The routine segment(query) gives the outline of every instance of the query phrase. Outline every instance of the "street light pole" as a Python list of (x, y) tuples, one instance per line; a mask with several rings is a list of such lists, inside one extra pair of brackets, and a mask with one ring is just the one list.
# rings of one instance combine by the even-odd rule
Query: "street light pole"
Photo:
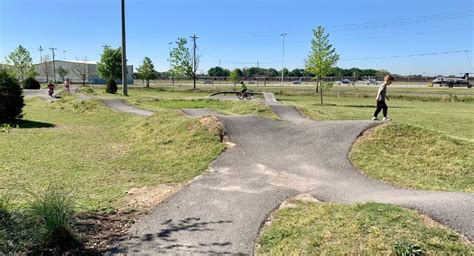
[(282, 38), (282, 44), (283, 42), (282, 52), (282, 69), (281, 74), (282, 72), (281, 77), (281, 86), (283, 86), (284, 78), (284, 62), (285, 46), (285, 38), (287, 35), (287, 33), (283, 33), (281, 34)]
[(127, 69), (126, 48), (126, 40), (125, 19), (125, 0), (121, 0), (121, 13), (122, 33), (122, 76), (123, 94), (128, 97), (127, 77)]

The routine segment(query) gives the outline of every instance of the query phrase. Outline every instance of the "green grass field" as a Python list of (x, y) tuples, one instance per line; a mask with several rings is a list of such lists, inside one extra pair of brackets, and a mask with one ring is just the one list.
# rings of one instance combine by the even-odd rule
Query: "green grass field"
[(262, 233), (257, 242), (257, 255), (419, 255), (414, 253), (422, 251), (424, 255), (471, 255), (474, 251), (474, 246), (454, 232), (439, 226), (416, 213), (416, 212), (389, 205), (371, 203), (351, 206), (326, 203), (312, 203), (294, 202), (295, 206), (291, 208), (286, 208), (279, 210), (273, 215), (271, 225), (264, 228)]
[(100, 210), (122, 207), (118, 203), (128, 190), (166, 183), (173, 184), (185, 182), (200, 174), (207, 169), (209, 163), (219, 155), (223, 148), (217, 131), (210, 131), (198, 121), (184, 116), (177, 111), (162, 109), (156, 115), (147, 119), (117, 112), (109, 109), (96, 101), (79, 102), (67, 98), (58, 102), (48, 103), (39, 99), (28, 100), (25, 110), (25, 117), (28, 121), (20, 128), (12, 129), (4, 128), (0, 135), (0, 183), (3, 191), (19, 195), (18, 200), (23, 203), (27, 191), (35, 191), (46, 186), (50, 183), (61, 183), (72, 189), (77, 199), (80, 211)]
[[(431, 130), (441, 132), (447, 135), (463, 139), (474, 140), (473, 118), (474, 106), (474, 102), (458, 102), (428, 101), (398, 100), (394, 99), (387, 102), (389, 109), (389, 115), (394, 122), (404, 124), (420, 127)], [(321, 106), (317, 97), (305, 96), (278, 96), (279, 99), (288, 104), (292, 104), (302, 109), (304, 113), (313, 119), (318, 120), (370, 120), (375, 110), (375, 100), (371, 98), (337, 97), (325, 97), (325, 105)]]

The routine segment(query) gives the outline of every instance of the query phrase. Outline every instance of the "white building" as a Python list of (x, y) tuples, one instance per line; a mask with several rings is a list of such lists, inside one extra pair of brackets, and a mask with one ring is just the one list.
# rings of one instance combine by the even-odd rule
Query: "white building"
[[(40, 82), (45, 82), (48, 80), (55, 80), (60, 82), (61, 78), (59, 75), (57, 70), (61, 67), (69, 72), (65, 77), (65, 79), (69, 78), (73, 83), (82, 83), (82, 79), (80, 77), (78, 73), (81, 73), (82, 70), (86, 72), (88, 77), (86, 80), (86, 83), (93, 84), (105, 84), (107, 80), (100, 77), (97, 72), (97, 61), (74, 61), (56, 60), (54, 63), (54, 66), (56, 70), (56, 79), (53, 79), (53, 66), (53, 62), (51, 61), (45, 63), (35, 64), (35, 69), (38, 74), (35, 78)], [(133, 84), (133, 65), (127, 65), (127, 81), (129, 84)], [(121, 80), (117, 80), (117, 83), (121, 84)]]

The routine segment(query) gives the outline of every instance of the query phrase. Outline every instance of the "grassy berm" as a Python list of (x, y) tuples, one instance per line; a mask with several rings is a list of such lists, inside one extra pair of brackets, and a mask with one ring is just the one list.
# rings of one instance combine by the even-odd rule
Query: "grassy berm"
[[(175, 187), (188, 181), (204, 172), (208, 166), (224, 149), (221, 139), (222, 127), (210, 120), (198, 120), (187, 117), (175, 110), (156, 109), (156, 114), (149, 118), (139, 117), (111, 110), (95, 99), (78, 103), (74, 98), (66, 96), (57, 102), (47, 102), (40, 99), (30, 99), (26, 101), (25, 119), (18, 128), (4, 126), (0, 130), (0, 253), (20, 253), (28, 252), (37, 246), (49, 248), (48, 244), (55, 235), (69, 229), (74, 225), (69, 218), (75, 214), (102, 213), (112, 213), (128, 207), (128, 192), (134, 189), (156, 188), (163, 184)], [(67, 198), (62, 198), (63, 193), (58, 194), (56, 189), (45, 189), (60, 187), (67, 191)], [(59, 231), (47, 232), (50, 227), (60, 227)], [(37, 240), (33, 234), (41, 234), (41, 239)]]
[(257, 245), (257, 255), (472, 255), (474, 251), (474, 246), (454, 232), (449, 230), (422, 216), (413, 211), (389, 205), (372, 203), (357, 205), (342, 205), (327, 203), (294, 202), (293, 207), (282, 209), (273, 214), (271, 225), (264, 228)]

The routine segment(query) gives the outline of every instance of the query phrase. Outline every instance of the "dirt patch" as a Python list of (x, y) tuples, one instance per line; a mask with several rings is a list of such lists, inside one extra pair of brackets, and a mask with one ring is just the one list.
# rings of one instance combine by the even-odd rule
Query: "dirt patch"
[(207, 116), (199, 119), (200, 123), (208, 129), (208, 131), (212, 132), (219, 135), (221, 141), (224, 141), (225, 134), (225, 130), (223, 125), (217, 117), (213, 116)]
[(79, 214), (75, 216), (75, 224), (73, 228), (78, 235), (80, 240), (83, 241), (81, 248), (77, 248), (65, 253), (67, 255), (101, 255), (111, 249), (117, 241), (127, 235), (129, 228), (145, 213), (137, 211), (131, 211), (129, 212), (121, 212), (110, 214), (91, 213), (83, 214)]
[(179, 186), (174, 186), (162, 184), (155, 187), (145, 187), (137, 189), (135, 188), (128, 191), (123, 204), (125, 209), (132, 209), (140, 211), (146, 211), (159, 204), (165, 199), (179, 190)]

